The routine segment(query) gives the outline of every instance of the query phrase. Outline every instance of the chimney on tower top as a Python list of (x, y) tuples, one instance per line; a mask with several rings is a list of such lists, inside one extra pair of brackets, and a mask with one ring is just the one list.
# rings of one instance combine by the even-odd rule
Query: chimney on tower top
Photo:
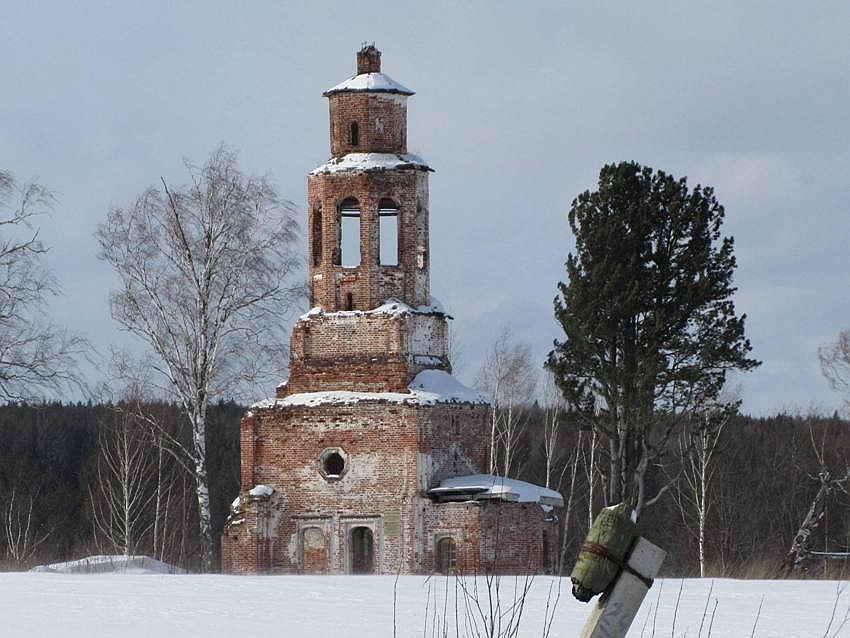
[(357, 74), (376, 73), (380, 73), (380, 62), (381, 52), (376, 49), (374, 45), (364, 45), (357, 54)]

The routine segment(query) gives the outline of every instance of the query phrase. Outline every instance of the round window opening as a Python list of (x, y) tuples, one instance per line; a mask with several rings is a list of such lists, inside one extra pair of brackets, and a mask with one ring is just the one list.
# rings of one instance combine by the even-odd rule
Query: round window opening
[(323, 464), (323, 468), (326, 475), (338, 477), (342, 474), (345, 466), (344, 458), (337, 452), (331, 452), (324, 457)]

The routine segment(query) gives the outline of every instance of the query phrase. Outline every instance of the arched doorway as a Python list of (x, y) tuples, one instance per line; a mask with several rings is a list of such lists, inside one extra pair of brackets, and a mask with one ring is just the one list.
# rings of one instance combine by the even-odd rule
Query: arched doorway
[(363, 574), (374, 573), (374, 539), (372, 530), (368, 527), (362, 526), (351, 528), (349, 543), (350, 541), (350, 572), (356, 574)]
[(454, 540), (450, 537), (444, 537), (439, 540), (437, 544), (437, 571), (443, 574), (450, 574), (454, 572), (457, 561), (457, 546)]

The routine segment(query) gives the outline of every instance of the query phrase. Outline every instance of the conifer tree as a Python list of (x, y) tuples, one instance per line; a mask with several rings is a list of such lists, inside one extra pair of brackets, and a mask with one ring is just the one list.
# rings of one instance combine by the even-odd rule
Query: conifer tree
[(606, 500), (610, 503), (626, 501), (639, 513), (662, 494), (664, 487), (647, 494), (649, 466), (661, 457), (668, 439), (683, 415), (717, 398), (731, 369), (750, 370), (761, 363), (747, 356), (752, 348), (744, 333), (744, 315), (737, 317), (732, 299), (735, 262), (732, 238), (720, 236), (724, 212), (711, 187), (688, 188), (687, 182), (631, 161), (602, 167), (596, 192), (584, 191), (572, 203), (568, 218), (577, 245), (566, 261), (567, 281), (558, 283), (559, 295), (555, 300), (555, 315), (564, 332), (564, 341), (556, 341), (547, 363), (566, 399), (578, 410), (586, 413), (606, 445), (608, 463)]

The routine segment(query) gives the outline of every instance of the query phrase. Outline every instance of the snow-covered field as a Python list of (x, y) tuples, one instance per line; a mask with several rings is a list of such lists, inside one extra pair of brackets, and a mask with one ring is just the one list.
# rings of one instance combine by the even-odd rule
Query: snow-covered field
[[(393, 636), (394, 576), (226, 576), (214, 575), (5, 573), (0, 575), (0, 637), (48, 637), (81, 638), (107, 637), (186, 638), (227, 636), (372, 638)], [(748, 638), (763, 597), (756, 637), (824, 637), (841, 583), (820, 581), (743, 581), (715, 579), (702, 636), (707, 636), (711, 610), (717, 602), (711, 637)], [(437, 636), (442, 632), (432, 633), (435, 601), (438, 621), (454, 622), (454, 578), (403, 576), (398, 579), (396, 611), (397, 635), (406, 637)], [(674, 611), (682, 580), (657, 580), (628, 636), (653, 636), (672, 636)], [(684, 580), (675, 626), (675, 636), (697, 636), (712, 581)], [(541, 636), (548, 595), (555, 578), (535, 577), (523, 611), (520, 636)], [(573, 600), (565, 578), (550, 636), (575, 638), (583, 624), (590, 607)], [(829, 635), (850, 637), (850, 623), (834, 634), (850, 603), (850, 587), (839, 598), (835, 621)], [(511, 598), (515, 580), (504, 576), (500, 584), (503, 597)]]

